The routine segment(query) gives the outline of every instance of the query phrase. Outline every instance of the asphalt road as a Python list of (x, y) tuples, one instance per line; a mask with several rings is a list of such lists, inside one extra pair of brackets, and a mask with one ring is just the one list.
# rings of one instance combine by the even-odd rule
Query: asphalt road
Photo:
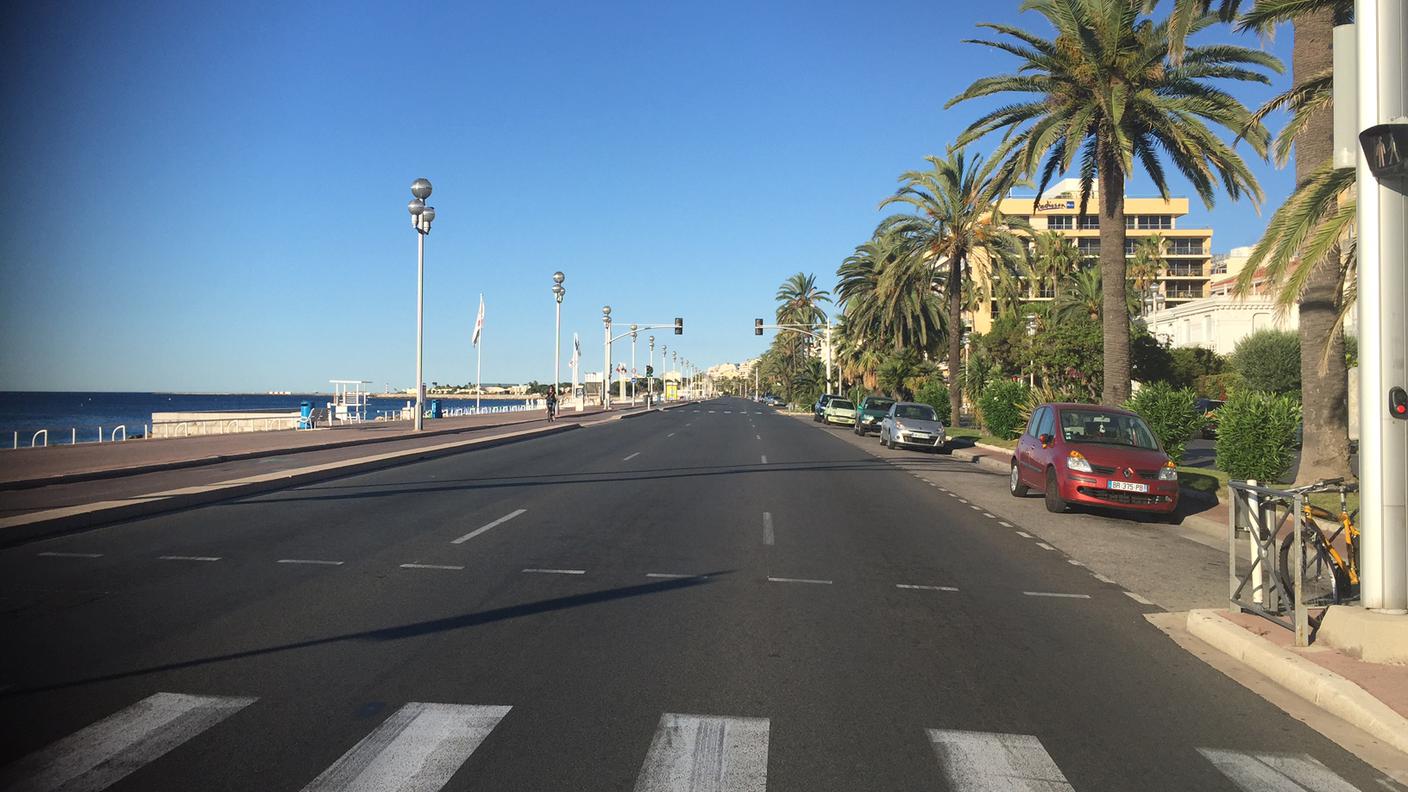
[(1176, 646), (1142, 617), (1150, 609), (1001, 525), (1000, 521), (827, 431), (741, 400), (721, 401), (93, 531), (0, 551), (0, 788), (23, 790), (879, 790), (1385, 790), (1376, 771)]

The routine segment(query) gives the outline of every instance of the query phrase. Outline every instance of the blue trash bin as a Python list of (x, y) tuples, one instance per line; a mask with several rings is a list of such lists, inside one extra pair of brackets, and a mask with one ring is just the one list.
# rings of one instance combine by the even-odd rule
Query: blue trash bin
[(312, 429), (312, 414), (313, 406), (311, 402), (305, 400), (300, 403), (300, 417), (296, 427), (299, 429)]
[(440, 402), (437, 398), (430, 401), (430, 417), (434, 419), (438, 419), (442, 417), (442, 411)]

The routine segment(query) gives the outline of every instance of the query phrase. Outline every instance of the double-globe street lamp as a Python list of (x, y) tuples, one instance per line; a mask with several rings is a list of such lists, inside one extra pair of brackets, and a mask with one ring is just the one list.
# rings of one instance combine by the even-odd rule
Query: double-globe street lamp
[[(552, 289), (556, 304), (554, 358), (554, 377), (552, 385), (555, 393), (562, 381), (560, 373), (561, 307), (566, 290), (563, 284), (565, 277), (564, 272), (558, 271), (552, 275), (553, 284)], [(562, 400), (560, 392), (558, 398), (559, 404)]]
[(412, 200), (408, 204), (412, 225), (418, 234), (417, 320), (416, 343), (416, 403), (414, 417), (414, 431), (421, 431), (423, 427), (425, 392), (423, 373), (423, 306), (424, 284), (424, 251), (425, 239), (437, 214), (434, 208), (425, 204), (425, 200), (431, 195), (432, 187), (430, 181), (424, 178), (418, 178), (411, 185)]

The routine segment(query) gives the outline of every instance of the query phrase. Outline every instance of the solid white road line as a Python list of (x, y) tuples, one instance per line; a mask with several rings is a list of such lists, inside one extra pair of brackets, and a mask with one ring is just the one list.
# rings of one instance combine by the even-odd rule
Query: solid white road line
[(167, 556), (160, 556), (158, 560), (184, 561), (207, 562), (215, 562), (221, 560), (221, 557), (189, 556), (169, 555)]
[(62, 789), (68, 792), (93, 792), (104, 789), (184, 743), (254, 702), (256, 698), (201, 696), (160, 692), (82, 729), (15, 763), (0, 773), (0, 788), (17, 792), (45, 792)]
[(47, 551), (36, 554), (41, 557), (76, 558), (96, 558), (103, 557), (101, 553), (61, 552)]
[(896, 587), (901, 589), (922, 590), (934, 591), (955, 592), (959, 591), (959, 588), (948, 586), (939, 586), (912, 584), (896, 584)]
[(1024, 591), (1023, 594), (1027, 596), (1038, 597), (1062, 598), (1081, 599), (1090, 599), (1090, 595), (1083, 594)]
[(951, 789), (957, 792), (1073, 792), (1073, 788), (1036, 737), (1031, 735), (971, 732), (930, 729), (928, 735)]
[(523, 573), (542, 574), (584, 575), (586, 570), (566, 569), (534, 568), (526, 568), (522, 570)]
[(452, 541), (451, 544), (461, 544), (489, 530), (513, 519), (525, 513), (526, 509), (520, 508), (464, 535)]
[(771, 512), (763, 512), (763, 543), (770, 546), (775, 544), (775, 534)]
[(634, 788), (635, 792), (765, 792), (769, 733), (769, 721), (765, 718), (721, 717), (666, 713), (661, 718)]
[(773, 582), (831, 585), (833, 582), (832, 580), (810, 579), (803, 579), (780, 577), (768, 577), (768, 581)]
[(1027, 539), (1031, 539), (1034, 537), (1029, 534), (1022, 531), (1016, 531), (1017, 535)]
[(1287, 754), (1251, 753), (1217, 749), (1199, 748), (1198, 752), (1206, 758), (1225, 776), (1245, 792), (1355, 792), (1355, 787), (1346, 782), (1318, 761), (1306, 754)]
[(1155, 606), (1157, 604), (1140, 595), (1134, 592), (1128, 591), (1124, 591), (1125, 595), (1140, 604), (1150, 606)]
[(376, 792), (380, 790), (395, 790), (399, 792), (435, 792), (443, 787), (510, 710), (510, 706), (486, 706), (412, 702), (402, 707), (352, 748), (304, 788), (304, 792)]
[(766, 455), (761, 455), (761, 463), (763, 464), (767, 464), (768, 460)]
[(280, 559), (275, 563), (284, 564), (321, 565), (336, 566), (343, 565), (343, 561), (308, 559)]
[(639, 456), (641, 452), (635, 452), (622, 459), (622, 461), (629, 461), (637, 456)]
[(464, 570), (464, 566), (456, 565), (442, 565), (430, 564), (408, 563), (404, 563), (399, 566), (405, 569), (447, 570), (456, 571)]

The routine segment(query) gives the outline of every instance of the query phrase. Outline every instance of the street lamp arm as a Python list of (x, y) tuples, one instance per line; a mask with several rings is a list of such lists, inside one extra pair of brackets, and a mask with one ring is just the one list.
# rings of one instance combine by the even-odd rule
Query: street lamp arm
[(644, 330), (671, 328), (675, 327), (674, 323), (663, 323), (641, 324), (636, 324), (636, 331), (627, 331), (617, 336), (611, 338), (611, 343), (631, 336), (633, 332), (638, 332)]
[(810, 330), (806, 325), (775, 325), (761, 325), (761, 329), (789, 330), (803, 334), (819, 340), (826, 340), (824, 334)]

